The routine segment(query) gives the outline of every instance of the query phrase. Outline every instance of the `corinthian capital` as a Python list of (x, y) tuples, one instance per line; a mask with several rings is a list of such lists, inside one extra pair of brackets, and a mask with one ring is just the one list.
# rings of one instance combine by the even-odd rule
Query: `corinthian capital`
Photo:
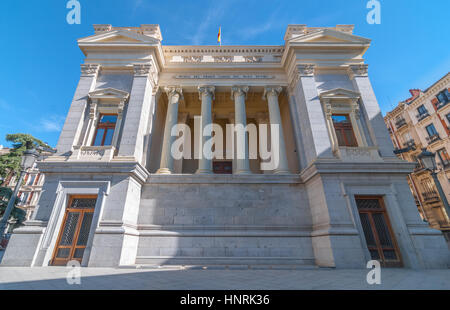
[(356, 76), (367, 76), (368, 74), (368, 65), (366, 64), (359, 64), (355, 65), (350, 65), (348, 69), (348, 73), (351, 79), (352, 77), (352, 79)]
[(149, 64), (134, 64), (133, 67), (134, 71), (134, 75), (137, 76), (147, 76), (150, 74), (151, 70), (151, 65)]
[(281, 92), (283, 88), (280, 86), (266, 86), (264, 89), (263, 97), (262, 97), (264, 101), (270, 94), (270, 96), (274, 96), (278, 97), (278, 96)]
[(169, 100), (169, 104), (172, 103), (176, 103), (181, 99), (183, 98), (182, 92), (182, 88), (179, 86), (168, 86), (164, 87), (164, 91), (165, 91), (167, 95)]
[(244, 96), (246, 97), (248, 90), (249, 92), (249, 88), (248, 86), (244, 86), (240, 85), (242, 86), (232, 86), (231, 91), (231, 99), (234, 100), (235, 98), (235, 94), (238, 94), (240, 96)]
[(81, 75), (84, 76), (93, 76), (97, 75), (100, 67), (100, 65), (96, 64), (81, 64)]
[(200, 101), (201, 99), (202, 94), (206, 94), (211, 96), (214, 100), (215, 87), (214, 86), (206, 85), (201, 85), (203, 86), (198, 86), (199, 97)]
[(297, 65), (297, 72), (299, 76), (312, 76), (314, 75), (315, 65), (313, 64), (299, 64), (301, 65)]

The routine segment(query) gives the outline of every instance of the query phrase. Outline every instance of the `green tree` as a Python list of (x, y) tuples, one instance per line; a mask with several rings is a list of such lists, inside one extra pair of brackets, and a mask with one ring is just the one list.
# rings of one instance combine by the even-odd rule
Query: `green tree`
[(20, 173), (20, 167), (21, 157), (23, 153), (26, 149), (26, 143), (28, 142), (32, 143), (35, 147), (40, 146), (50, 148), (46, 143), (36, 138), (29, 134), (18, 133), (16, 134), (7, 134), (5, 139), (9, 142), (13, 143), (13, 146), (9, 153), (0, 156), (0, 176), (4, 178), (16, 174)]
[[(6, 209), (13, 192), (10, 188), (2, 187), (0, 187), (0, 218), (2, 217)], [(16, 206), (18, 202), (17, 198), (15, 202), (15, 206), (13, 209), (11, 213), (10, 218), (15, 218), (17, 221), (16, 226), (20, 225), (25, 219), (26, 217), (26, 212)]]

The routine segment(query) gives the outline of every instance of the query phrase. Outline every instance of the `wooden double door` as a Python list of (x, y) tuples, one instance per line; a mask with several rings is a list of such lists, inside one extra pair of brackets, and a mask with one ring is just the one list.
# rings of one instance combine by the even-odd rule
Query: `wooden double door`
[(383, 267), (402, 267), (402, 263), (400, 253), (389, 219), (383, 200), (382, 196), (356, 196), (355, 198), (360, 218), (361, 223), (364, 233), (367, 247), (373, 260), (378, 260)]
[(76, 260), (81, 263), (88, 240), (93, 218), (97, 196), (70, 196), (55, 248), (52, 261), (52, 265), (65, 265), (72, 260)]

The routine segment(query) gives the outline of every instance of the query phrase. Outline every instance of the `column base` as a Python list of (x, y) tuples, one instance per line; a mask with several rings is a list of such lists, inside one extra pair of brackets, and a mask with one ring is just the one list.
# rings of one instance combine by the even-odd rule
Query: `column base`
[(243, 175), (254, 174), (249, 170), (242, 170), (234, 172), (234, 174), (238, 174), (240, 175), (245, 174)]
[(168, 168), (161, 168), (157, 170), (156, 174), (172, 174), (172, 171)]
[(197, 174), (213, 174), (213, 171), (209, 169), (199, 169), (194, 173)]

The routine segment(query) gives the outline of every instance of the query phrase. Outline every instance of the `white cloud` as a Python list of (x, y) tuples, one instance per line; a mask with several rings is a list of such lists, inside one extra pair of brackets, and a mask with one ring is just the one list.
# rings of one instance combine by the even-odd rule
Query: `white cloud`
[(41, 119), (38, 129), (42, 131), (53, 132), (60, 132), (64, 123), (65, 117), (60, 115), (50, 115), (49, 117)]

